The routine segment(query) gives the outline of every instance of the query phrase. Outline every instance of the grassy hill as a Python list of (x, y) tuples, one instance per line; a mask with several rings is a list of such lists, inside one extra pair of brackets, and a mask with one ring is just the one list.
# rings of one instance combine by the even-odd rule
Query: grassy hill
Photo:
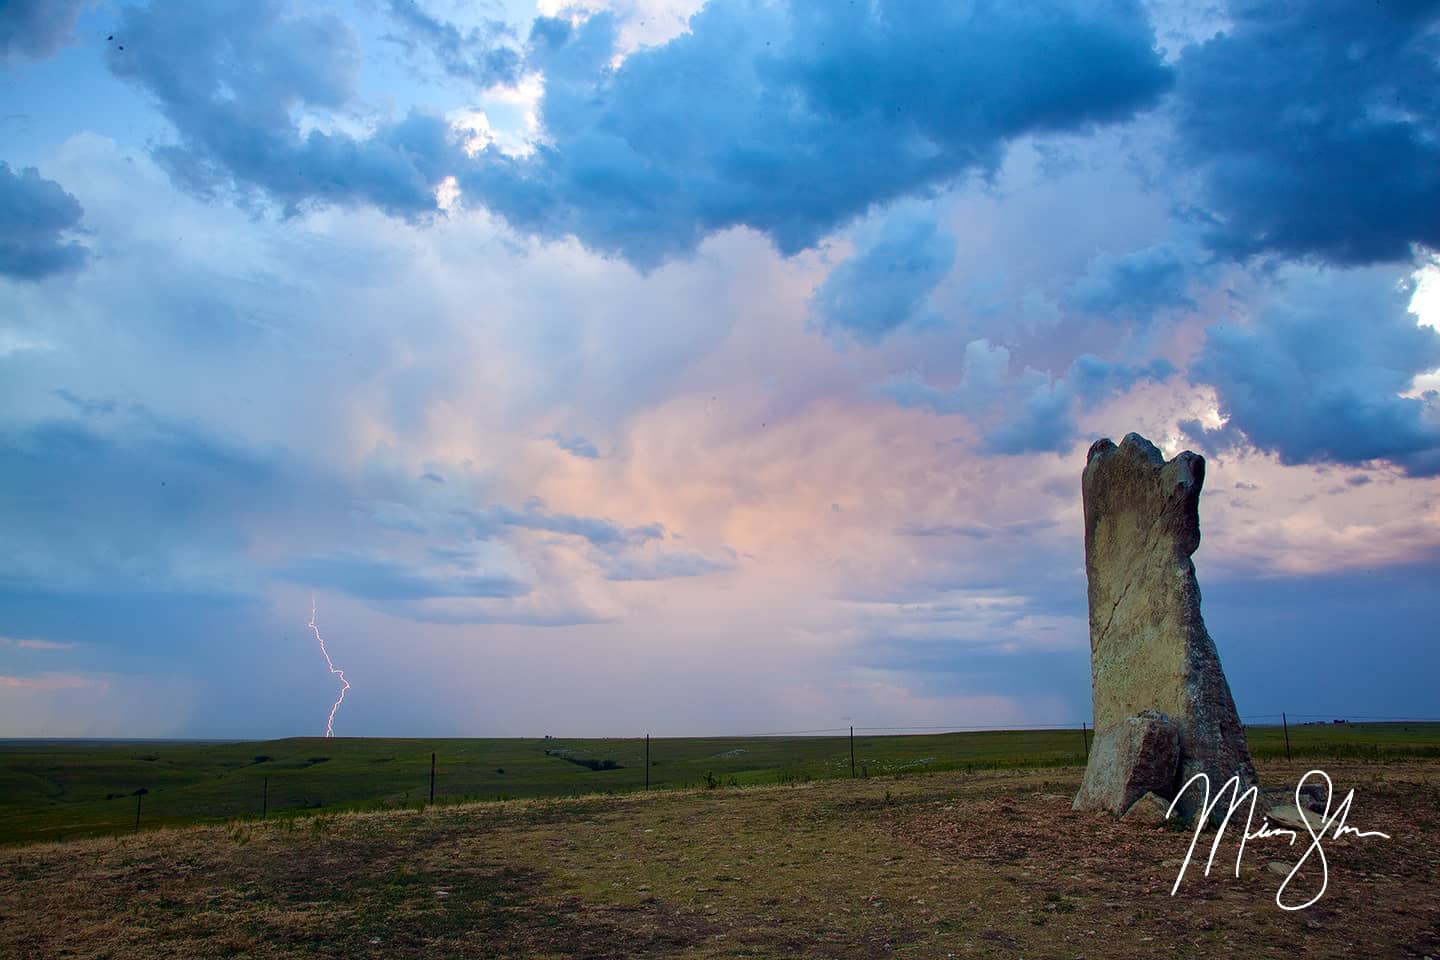
[[(141, 828), (259, 816), (266, 805), (272, 818), (324, 811), (413, 807), (428, 801), (432, 752), (436, 755), (436, 796), (440, 803), (629, 792), (644, 789), (646, 778), (644, 739), (410, 739), (294, 738), (240, 743), (160, 741), (0, 741), (0, 843), (46, 841), (131, 831), (135, 824), (137, 789), (148, 791), (141, 801)], [(850, 741), (842, 736), (733, 738), (664, 738), (651, 741), (649, 784), (657, 790), (726, 785), (789, 784), (851, 776)], [(1083, 763), (1085, 744), (1079, 729), (855, 737), (856, 773), (880, 777), (950, 770), (1054, 767)], [(1293, 757), (1358, 758), (1440, 757), (1440, 724), (1325, 724), (1290, 728)], [(1251, 727), (1248, 736), (1257, 759), (1284, 758), (1284, 738), (1279, 728)]]

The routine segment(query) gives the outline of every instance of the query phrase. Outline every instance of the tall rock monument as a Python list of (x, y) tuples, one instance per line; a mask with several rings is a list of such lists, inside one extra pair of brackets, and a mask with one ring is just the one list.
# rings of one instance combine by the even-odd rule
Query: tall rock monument
[[(1117, 446), (1107, 438), (1091, 445), (1082, 478), (1088, 587), (1095, 742), (1075, 809), (1103, 809), (1120, 816), (1144, 792), (1156, 792), (1168, 802), (1196, 772), (1209, 775), (1212, 797), (1231, 776), (1240, 775), (1241, 791), (1258, 782), (1232, 696), (1200, 611), (1201, 597), (1191, 557), (1200, 542), (1198, 503), (1205, 472), (1205, 458), (1187, 450), (1167, 462), (1152, 443), (1132, 432)], [(1190, 789), (1179, 807), (1189, 816), (1199, 808), (1204, 792)]]

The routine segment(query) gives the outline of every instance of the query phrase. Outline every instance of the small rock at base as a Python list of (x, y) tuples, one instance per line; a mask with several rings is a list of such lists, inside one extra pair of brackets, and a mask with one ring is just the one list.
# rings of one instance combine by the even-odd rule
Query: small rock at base
[(1276, 874), (1283, 876), (1288, 876), (1294, 868), (1293, 865), (1280, 862), (1272, 862), (1268, 864), (1268, 870)]
[(1305, 813), (1291, 805), (1273, 807), (1266, 813), (1266, 817), (1273, 823), (1279, 824), (1286, 828), (1298, 831), (1302, 837), (1306, 834), (1307, 826), (1317, 834), (1324, 832), (1324, 817), (1313, 813)]
[(1160, 825), (1165, 822), (1170, 805), (1168, 801), (1153, 792), (1147, 792), (1132, 804), (1120, 818), (1122, 822), (1146, 825)]

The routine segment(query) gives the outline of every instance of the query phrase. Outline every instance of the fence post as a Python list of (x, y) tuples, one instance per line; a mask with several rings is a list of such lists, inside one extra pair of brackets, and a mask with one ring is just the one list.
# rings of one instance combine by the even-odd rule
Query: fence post
[(1291, 761), (1291, 754), (1290, 739), (1288, 733), (1288, 720), (1285, 713), (1282, 711), (1282, 725), (1284, 730), (1286, 749), (1287, 762)]
[(852, 724), (849, 729), (850, 751), (850, 762), (852, 779), (856, 777), (855, 763), (854, 740), (854, 728)]
[(134, 831), (138, 832), (140, 821), (141, 807), (143, 796), (148, 793), (148, 789), (143, 787), (134, 792), (137, 799), (137, 804), (136, 817)]
[(262, 820), (266, 819), (268, 814), (268, 776), (263, 778), (262, 795)]
[(644, 789), (648, 791), (650, 784), (650, 736), (648, 733), (645, 738), (645, 784)]
[(436, 763), (436, 753), (432, 752), (432, 761), (430, 775), (430, 791), (429, 801), (432, 806), (435, 801), (435, 785)]
[(1086, 722), (1082, 721), (1082, 741), (1084, 745), (1084, 751), (1085, 759), (1088, 765), (1088, 739), (1087, 726)]

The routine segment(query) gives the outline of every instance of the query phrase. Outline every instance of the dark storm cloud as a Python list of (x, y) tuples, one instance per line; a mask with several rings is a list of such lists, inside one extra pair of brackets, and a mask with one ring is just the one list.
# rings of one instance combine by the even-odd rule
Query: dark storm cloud
[(147, 7), (126, 7), (116, 30), (126, 41), (124, 50), (110, 50), (111, 71), (150, 93), (179, 136), (176, 143), (156, 148), (156, 156), (176, 181), (202, 196), (234, 193), (243, 201), (259, 190), (292, 213), (310, 204), (370, 204), (394, 216), (415, 218), (435, 209), (434, 189), (463, 155), (451, 141), (446, 121), (413, 109), (400, 120), (381, 124), (370, 136), (358, 137), (339, 131), (302, 133), (291, 114), (295, 110), (343, 111), (352, 98), (360, 54), (353, 31), (334, 13), (295, 14), (275, 0), (246, 4), (159, 0)]
[(513, 85), (520, 79), (523, 63), (521, 51), (501, 41), (514, 40), (514, 31), (502, 21), (486, 20), (480, 26), (463, 31), (454, 24), (429, 14), (414, 0), (390, 0), (388, 11), (404, 32), (388, 37), (404, 46), (412, 54), (427, 52), (447, 75), (484, 87), (495, 85)]
[(82, 421), (60, 420), (4, 429), (0, 436), (0, 515), (12, 546), (11, 563), (40, 559), (42, 566), (56, 566), (57, 577), (100, 581), (132, 573), (155, 583), (184, 574), (172, 548), (201, 530), (206, 543), (217, 550), (234, 549), (240, 540), (239, 521), (248, 502), (281, 494), (280, 464), (253, 455), (194, 428), (141, 414), (120, 430), (101, 429)]
[[(1244, 715), (1289, 713), (1292, 724), (1297, 713), (1324, 720), (1365, 714), (1392, 717), (1422, 708), (1424, 716), (1433, 716), (1433, 678), (1440, 670), (1440, 649), (1433, 641), (1433, 625), (1440, 616), (1440, 592), (1434, 589), (1435, 570), (1440, 566), (1440, 556), (1433, 551), (1411, 562), (1312, 576), (1206, 578), (1203, 569), (1205, 622), (1220, 649), (1222, 661)], [(1356, 655), (1360, 642), (1374, 645), (1377, 656)], [(1290, 665), (1276, 670), (1277, 662)]]
[[(292, 13), (277, 0), (242, 6), (160, 0), (149, 7), (125, 9), (117, 30), (126, 37), (125, 51), (111, 51), (111, 70), (152, 93), (180, 139), (156, 152), (178, 181), (203, 194), (262, 191), (290, 211), (320, 203), (366, 203), (411, 219), (435, 209), (434, 188), (450, 173), (458, 176), (467, 194), (524, 232), (550, 238), (574, 235), (589, 247), (648, 268), (691, 251), (708, 234), (743, 225), (769, 235), (783, 254), (794, 254), (870, 208), (1000, 164), (1007, 141), (1030, 132), (1078, 130), (1124, 119), (1153, 104), (1170, 83), (1141, 7), (1131, 0), (1089, 4), (1061, 0), (1019, 5), (981, 0), (965, 7), (897, 2), (839, 5), (823, 0), (714, 0), (693, 17), (689, 31), (659, 47), (636, 51), (614, 69), (617, 22), (606, 12), (582, 21), (539, 18), (531, 29), (525, 67), (544, 72), (541, 112), (547, 140), (526, 158), (511, 157), (491, 145), (472, 161), (450, 140), (444, 120), (415, 111), (367, 136), (299, 130), (292, 111), (342, 112), (353, 97), (358, 52), (353, 32), (333, 13)], [(462, 33), (403, 1), (391, 7), (412, 38), (421, 36), (447, 71), (501, 79), (516, 76), (517, 63), (468, 59), (496, 37)]]
[(1383, 268), (1363, 273), (1331, 273), (1291, 281), (1283, 296), (1248, 324), (1222, 323), (1207, 330), (1205, 344), (1188, 371), (1193, 382), (1213, 384), (1226, 425), (1209, 431), (1194, 422), (1185, 425), (1188, 434), (1220, 450), (1244, 441), (1273, 452), (1286, 464), (1333, 462), (1355, 464), (1377, 459), (1390, 460), (1415, 475), (1440, 475), (1440, 396), (1402, 397), (1417, 374), (1440, 368), (1440, 332), (1419, 325), (1407, 309), (1408, 295)]
[(1100, 254), (1089, 262), (1085, 276), (1071, 286), (1067, 299), (1070, 307), (1113, 321), (1124, 320), (1144, 325), (1163, 312), (1196, 307), (1186, 291), (1197, 278), (1197, 267), (1173, 244), (1163, 243), (1122, 255)]
[[(243, 560), (244, 522), (258, 503), (282, 512), (290, 472), (282, 459), (262, 457), (197, 428), (154, 416), (143, 408), (68, 394), (67, 399), (87, 417), (0, 428), (0, 528), (5, 530), (7, 548), (0, 562), (0, 633), (88, 643), (85, 658), (87, 668), (129, 670), (178, 658), (212, 657), (219, 637), (244, 646), (247, 630), (255, 630), (262, 604)], [(204, 644), (194, 644), (195, 625), (204, 623)]]
[(76, 19), (88, 0), (5, 0), (0, 5), (0, 63), (15, 58), (41, 59), (52, 54), (70, 38)]
[(1177, 68), (1176, 111), (1180, 151), (1184, 161), (1203, 172), (1205, 202), (1217, 218), (1210, 241), (1221, 251), (1238, 256), (1269, 253), (1292, 258), (1315, 257), (1335, 264), (1354, 265), (1408, 259), (1412, 242), (1440, 248), (1440, 2), (1433, 0), (1375, 3), (1329, 0), (1301, 3), (1237, 0), (1229, 4), (1233, 28), (1185, 51)]
[(1010, 139), (1030, 132), (1072, 130), (1125, 119), (1153, 104), (1171, 80), (1154, 51), (1151, 28), (1135, 2), (918, 4), (881, 0), (867, 5), (798, 0), (773, 4), (744, 0), (713, 0), (690, 20), (690, 30), (660, 47), (639, 50), (611, 69), (617, 21), (604, 13), (573, 27), (568, 21), (539, 19), (531, 35), (531, 61), (547, 75), (541, 116), (550, 141), (527, 158), (511, 158), (490, 146), (461, 180), (469, 193), (522, 231), (549, 237), (577, 236), (586, 245), (648, 268), (691, 251), (706, 235), (743, 224), (769, 236), (785, 256), (802, 250), (872, 206), (928, 190), (968, 172), (995, 170)]
[(80, 268), (85, 264), (89, 254), (85, 246), (65, 239), (66, 234), (77, 229), (84, 213), (79, 201), (54, 181), (43, 178), (35, 168), (24, 168), (17, 174), (5, 162), (0, 162), (0, 274), (22, 280), (37, 281), (51, 275)]
[(1073, 714), (1055, 719), (1077, 725), (1089, 716), (1085, 696), (1088, 679), (1088, 651), (1072, 649), (1005, 652), (957, 639), (916, 641), (883, 635), (861, 649), (857, 665), (883, 670), (904, 672), (924, 693), (934, 696), (977, 694), (1054, 697), (1060, 692)]
[(855, 255), (833, 268), (811, 299), (810, 307), (822, 330), (832, 334), (848, 334), (861, 343), (873, 345), (898, 328), (921, 319), (923, 304), (955, 262), (955, 238), (926, 214), (901, 211), (891, 214), (874, 234), (863, 238)]
[[(0, 631), (74, 645), (60, 655), (67, 667), (91, 670), (127, 672), (201, 662), (214, 669), (217, 659), (229, 659), (225, 651), (252, 651), (257, 637), (267, 635), (263, 603), (256, 597), (202, 588), (187, 589), (134, 582), (101, 584), (86, 588), (45, 586), (0, 575)], [(195, 644), (196, 624), (203, 624), (204, 643)], [(249, 668), (250, 664), (235, 664), (237, 670)]]

